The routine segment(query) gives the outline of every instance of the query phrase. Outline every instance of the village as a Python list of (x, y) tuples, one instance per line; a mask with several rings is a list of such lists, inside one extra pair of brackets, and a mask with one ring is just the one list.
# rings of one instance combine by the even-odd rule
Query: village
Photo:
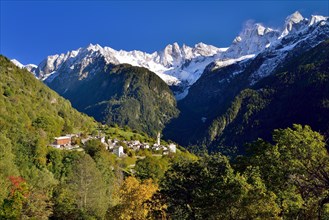
[(132, 151), (137, 152), (140, 150), (148, 150), (154, 153), (162, 155), (167, 155), (171, 153), (176, 153), (176, 145), (172, 143), (165, 145), (161, 145), (161, 135), (162, 134), (158, 133), (156, 143), (148, 143), (144, 142), (142, 143), (138, 140), (129, 140), (131, 141), (123, 140), (119, 140), (115, 138), (111, 139), (112, 138), (105, 138), (105, 136), (99, 135), (93, 136), (89, 135), (89, 136), (83, 138), (80, 134), (68, 134), (64, 136), (56, 137), (54, 138), (54, 142), (49, 145), (55, 148), (65, 150), (72, 150), (83, 151), (83, 148), (77, 144), (75, 140), (79, 139), (82, 141), (80, 142), (83, 146), (88, 140), (98, 139), (104, 145), (105, 149), (112, 153), (118, 157), (125, 157), (128, 155), (124, 152), (124, 148), (127, 148)]

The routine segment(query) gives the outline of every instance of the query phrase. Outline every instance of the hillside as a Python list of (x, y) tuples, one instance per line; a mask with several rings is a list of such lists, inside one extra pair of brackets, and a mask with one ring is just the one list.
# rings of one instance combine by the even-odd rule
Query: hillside
[[(256, 139), (259, 137), (270, 140), (272, 129), (288, 127), (295, 123), (309, 125), (315, 130), (323, 134), (328, 137), (329, 133), (329, 73), (328, 69), (329, 63), (329, 41), (325, 41), (313, 49), (291, 61), (285, 66), (278, 70), (277, 74), (265, 78), (249, 89), (244, 90), (237, 95), (226, 112), (222, 116), (217, 118), (208, 129), (208, 136), (206, 140), (212, 142), (212, 147), (220, 144), (241, 146), (245, 143)], [(223, 119), (227, 119), (225, 125)], [(216, 130), (223, 132), (215, 132)]]
[(14, 65), (5, 57), (1, 55), (0, 60), (0, 123), (2, 133), (8, 136), (14, 141), (19, 141), (23, 142), (27, 137), (30, 141), (42, 138), (48, 141), (54, 137), (63, 134), (75, 132), (88, 132), (95, 128), (96, 124), (93, 119), (84, 115), (73, 109), (70, 103), (39, 81), (27, 71), (19, 68)]
[[(144, 68), (136, 67), (126, 64), (116, 65), (106, 64), (102, 58), (98, 58), (98, 61), (93, 63), (91, 67), (81, 68), (82, 73), (77, 72), (68, 74), (63, 73), (51, 81), (46, 81), (47, 85), (72, 102), (72, 105), (80, 111), (86, 113), (101, 122), (111, 125), (117, 124), (120, 126), (128, 126), (139, 131), (147, 133), (155, 137), (156, 133), (162, 130), (167, 122), (178, 114), (175, 98), (167, 85), (154, 73)], [(89, 74), (87, 78), (82, 78), (83, 74)]]
[[(125, 128), (102, 126), (91, 118), (73, 109), (69, 102), (50, 89), (27, 71), (16, 66), (5, 57), (0, 55), (0, 202), (0, 219), (112, 219), (122, 215), (123, 198), (128, 191), (122, 189), (132, 187), (137, 195), (142, 194), (142, 198), (127, 195), (128, 200), (142, 207), (143, 202), (150, 199), (158, 188), (157, 181), (163, 178), (165, 171), (176, 161), (197, 158), (183, 149), (179, 148), (172, 153), (161, 154), (162, 150), (153, 150), (154, 140), (144, 134), (138, 133), (125, 126)], [(72, 138), (68, 147), (64, 146), (58, 147), (49, 145), (54, 141), (54, 137), (66, 134), (81, 134)], [(116, 157), (114, 148), (124, 148), (124, 156)], [(146, 217), (148, 211), (144, 208), (134, 214)], [(103, 142), (95, 134), (101, 134)], [(129, 206), (124, 212), (131, 212)], [(113, 152), (110, 152), (110, 143)], [(148, 148), (139, 148), (144, 145)], [(125, 177), (132, 175), (136, 177)], [(168, 144), (162, 141), (161, 144)], [(134, 167), (135, 171), (131, 171)]]
[[(52, 213), (49, 209), (51, 205), (50, 196), (54, 187), (58, 183), (56, 179), (61, 175), (68, 172), (68, 167), (60, 173), (54, 174), (48, 170), (54, 171), (56, 166), (51, 162), (54, 157), (49, 155), (53, 153), (48, 152), (47, 145), (53, 142), (53, 138), (62, 134), (75, 133), (87, 134), (96, 128), (97, 124), (93, 119), (80, 113), (72, 107), (70, 103), (39, 81), (27, 71), (17, 67), (5, 57), (1, 55), (0, 58), (0, 173), (0, 219), (11, 219), (35, 217), (39, 219), (44, 219)], [(67, 154), (65, 161), (73, 163)], [(51, 167), (49, 170), (45, 169), (47, 162)], [(56, 157), (60, 162), (60, 157)]]
[[(264, 78), (252, 86), (248, 85), (248, 78), (255, 68), (262, 61), (260, 56), (251, 62), (245, 64), (247, 67), (242, 74), (216, 90), (216, 95), (210, 93), (215, 90), (210, 89), (206, 91), (200, 92), (206, 83), (208, 88), (212, 88), (213, 83), (219, 81), (218, 77), (225, 78), (225, 74), (233, 71), (238, 65), (233, 65), (226, 68), (205, 73), (202, 81), (196, 83), (194, 90), (199, 91), (195, 97), (189, 97), (181, 104), (183, 108), (192, 110), (183, 110), (183, 115), (187, 116), (199, 114), (199, 117), (195, 121), (196, 125), (194, 130), (184, 129), (183, 117), (177, 119), (174, 123), (169, 126), (166, 134), (170, 137), (174, 137), (170, 126), (176, 126), (189, 137), (194, 137), (184, 141), (187, 144), (191, 143), (208, 146), (208, 149), (217, 151), (219, 146), (238, 146), (240, 152), (244, 151), (243, 147), (245, 143), (255, 140), (259, 137), (269, 140), (273, 129), (288, 127), (295, 123), (311, 125), (312, 128), (326, 135), (329, 133), (329, 107), (328, 109), (329, 91), (328, 70), (329, 62), (327, 54), (329, 53), (329, 42), (325, 41), (316, 47), (298, 56), (287, 61), (284, 66), (276, 70), (277, 73)], [(200, 119), (202, 111), (207, 117), (203, 124)], [(171, 139), (182, 141), (178, 138)], [(194, 108), (190, 106), (199, 106)]]

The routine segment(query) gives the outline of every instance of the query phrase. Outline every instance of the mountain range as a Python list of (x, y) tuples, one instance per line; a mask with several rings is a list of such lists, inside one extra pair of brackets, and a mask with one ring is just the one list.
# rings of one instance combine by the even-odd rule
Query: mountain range
[[(38, 65), (31, 65), (24, 66), (17, 61), (13, 60), (16, 65), (27, 69), (51, 88), (72, 102), (73, 106), (103, 122), (128, 125), (149, 133), (155, 133), (165, 128), (164, 133), (166, 137), (186, 146), (196, 144), (214, 147), (220, 144), (226, 145), (230, 143), (240, 146), (246, 141), (250, 140), (256, 136), (250, 134), (248, 138), (233, 142), (233, 134), (240, 135), (239, 131), (234, 133), (230, 127), (237, 122), (236, 118), (241, 109), (233, 107), (236, 100), (250, 100), (248, 89), (272, 87), (272, 84), (263, 84), (267, 79), (281, 73), (297, 59), (329, 38), (329, 30), (328, 17), (315, 15), (308, 19), (303, 17), (298, 11), (287, 17), (281, 29), (270, 28), (258, 23), (247, 23), (242, 31), (227, 48), (218, 48), (214, 46), (199, 43), (192, 47), (175, 43), (151, 54), (139, 51), (118, 51), (111, 48), (91, 44), (86, 47), (60, 54), (48, 56)], [(155, 108), (159, 110), (149, 123), (145, 118), (145, 112), (153, 112)], [(132, 110), (130, 99), (137, 103), (148, 103), (137, 108)], [(140, 72), (146, 73), (146, 77), (139, 77)], [(258, 132), (254, 132), (261, 137), (267, 136)], [(294, 123), (298, 123), (298, 119), (287, 121)], [(230, 129), (231, 135), (223, 136)], [(174, 95), (179, 104), (177, 110)], [(148, 124), (145, 126), (137, 126), (138, 123)], [(281, 126), (275, 122), (272, 127)], [(137, 95), (142, 93), (147, 94), (142, 97)], [(300, 67), (306, 63), (298, 63)], [(286, 106), (285, 111), (291, 110)], [(160, 110), (159, 106), (166, 106)], [(295, 72), (289, 69), (288, 73)], [(261, 107), (256, 104), (256, 109)], [(263, 124), (261, 119), (258, 123)], [(127, 77), (128, 73), (133, 75)]]
[(183, 87), (183, 93), (176, 92), (176, 96), (178, 100), (184, 98), (190, 85), (194, 84), (202, 74), (206, 66), (215, 61), (218, 67), (222, 67), (236, 62), (254, 57), (259, 53), (267, 49), (276, 47), (285, 38), (299, 32), (306, 31), (319, 23), (327, 21), (327, 17), (315, 15), (309, 19), (305, 18), (297, 11), (295, 13), (287, 17), (284, 26), (278, 30), (266, 27), (260, 23), (247, 23), (241, 33), (233, 41), (232, 45), (227, 48), (220, 48), (202, 43), (199, 43), (191, 47), (184, 44), (180, 46), (176, 43), (167, 45), (164, 49), (150, 54), (145, 52), (134, 50), (133, 51), (115, 50), (109, 47), (103, 47), (91, 44), (86, 47), (60, 54), (51, 55), (47, 57), (37, 65), (32, 64), (24, 65), (20, 64), (16, 59), (12, 61), (20, 67), (25, 67), (36, 75), (37, 78), (50, 81), (62, 72), (72, 72), (78, 64), (81, 64), (79, 71), (83, 78), (89, 75), (85, 69), (89, 65), (94, 62), (95, 58), (101, 56), (105, 58), (106, 63), (117, 64), (130, 64), (134, 66), (144, 67), (155, 73), (170, 86), (175, 86), (179, 85)]
[[(44, 81), (49, 82), (58, 76), (62, 72), (71, 73), (78, 67), (82, 78), (87, 77), (90, 73), (86, 71), (86, 67), (93, 64), (98, 57), (103, 57), (107, 64), (129, 64), (140, 67), (144, 67), (155, 73), (170, 86), (175, 86), (179, 85), (185, 88), (195, 82), (200, 76), (204, 68), (215, 59), (220, 53), (225, 51), (227, 48), (217, 48), (213, 46), (199, 43), (192, 47), (184, 45), (181, 47), (176, 43), (165, 46), (164, 50), (155, 52), (150, 54), (140, 51), (117, 51), (109, 47), (102, 47), (97, 44), (95, 45), (91, 44), (84, 48), (80, 48), (76, 50), (70, 51), (65, 54), (58, 54), (49, 56), (42, 61), (38, 66), (31, 64), (25, 66), (21, 64), (16, 60), (12, 60), (17, 66), (26, 68), (30, 71), (34, 73), (37, 78)], [(183, 98), (182, 93), (177, 93), (177, 97)]]

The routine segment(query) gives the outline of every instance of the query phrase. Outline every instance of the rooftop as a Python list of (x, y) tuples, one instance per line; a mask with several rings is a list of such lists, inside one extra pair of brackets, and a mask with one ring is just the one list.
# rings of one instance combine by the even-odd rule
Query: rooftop
[(55, 137), (54, 139), (59, 140), (67, 139), (71, 139), (71, 137), (67, 136), (63, 136), (59, 137)]

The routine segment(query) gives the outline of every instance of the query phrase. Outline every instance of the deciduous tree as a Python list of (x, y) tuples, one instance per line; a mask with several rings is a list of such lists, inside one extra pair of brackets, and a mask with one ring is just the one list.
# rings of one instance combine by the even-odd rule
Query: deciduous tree
[(136, 178), (132, 177), (125, 178), (125, 180), (119, 191), (119, 196), (120, 200), (119, 204), (113, 207), (110, 211), (111, 218), (115, 219), (130, 220), (130, 219), (139, 220), (146, 219), (150, 210), (146, 202), (152, 198), (153, 194), (157, 191), (158, 187), (150, 179), (143, 182), (139, 182)]

